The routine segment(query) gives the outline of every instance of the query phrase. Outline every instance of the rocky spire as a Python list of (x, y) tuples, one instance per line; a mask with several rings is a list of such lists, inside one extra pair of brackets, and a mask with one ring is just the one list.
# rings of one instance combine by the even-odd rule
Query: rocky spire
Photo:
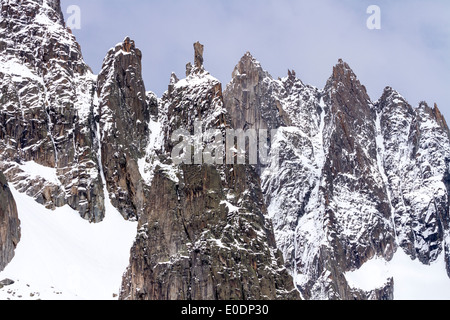
[(186, 77), (188, 77), (194, 73), (201, 73), (205, 71), (203, 64), (204, 62), (203, 53), (204, 55), (204, 46), (199, 42), (197, 42), (193, 44), (194, 50), (194, 65), (190, 62), (189, 61), (186, 65)]
[(200, 42), (196, 42), (194, 45), (195, 56), (194, 60), (195, 64), (195, 67), (199, 69), (203, 68), (203, 64), (204, 60), (203, 56), (204, 50), (204, 45), (200, 44)]
[(150, 114), (147, 96), (142, 76), (141, 51), (135, 47), (135, 42), (128, 37), (108, 52), (101, 71), (98, 77), (97, 87), (99, 99), (99, 110), (101, 135), (102, 161), (108, 192), (110, 193), (113, 205), (117, 208), (125, 218), (130, 219), (137, 218), (143, 206), (144, 200), (144, 192), (139, 171), (138, 160), (144, 156), (149, 134), (148, 124), (150, 120)]
[[(139, 232), (131, 252), (130, 266), (124, 276), (120, 299), (163, 300), (188, 300), (297, 299), (298, 295), (291, 278), (284, 267), (280, 253), (276, 248), (272, 227), (265, 215), (266, 211), (258, 178), (253, 169), (247, 166), (197, 165), (174, 165), (171, 154), (174, 146), (170, 138), (174, 131), (183, 129), (193, 134), (195, 121), (202, 121), (204, 131), (215, 128), (225, 134), (229, 117), (223, 105), (221, 83), (207, 72), (194, 72), (185, 79), (173, 84), (172, 89), (161, 98), (162, 111), (161, 132), (164, 147), (148, 154), (146, 160), (153, 169), (145, 207), (139, 221)], [(199, 55), (194, 70), (201, 66)]]
[(191, 62), (188, 62), (186, 65), (186, 77), (187, 77), (191, 74), (193, 67)]
[(133, 50), (135, 49), (135, 45), (134, 40), (132, 40), (128, 37), (126, 37), (123, 42), (122, 49), (124, 51), (128, 53), (130, 53), (132, 48)]
[(289, 80), (294, 81), (296, 80), (296, 74), (295, 70), (288, 70), (288, 76)]
[(179, 80), (176, 74), (172, 72), (170, 79), (169, 85), (168, 87), (168, 91), (170, 95), (174, 89), (174, 87), (179, 81)]
[[(434, 104), (433, 113), (437, 122), (441, 128), (447, 132), (449, 132), (449, 128), (447, 124), (447, 122), (445, 118), (442, 114), (437, 104), (436, 103)], [(450, 133), (449, 134), (450, 136)]]

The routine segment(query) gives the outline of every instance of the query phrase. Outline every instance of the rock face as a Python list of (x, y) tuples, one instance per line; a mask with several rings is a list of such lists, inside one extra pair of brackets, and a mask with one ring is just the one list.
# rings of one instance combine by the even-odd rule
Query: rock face
[[(65, 27), (59, 1), (42, 0), (34, 1), (17, 1), (1, 1), (0, 46), (0, 168), (8, 179), (18, 190), (32, 196), (40, 203), (49, 208), (54, 208), (67, 204), (79, 212), (83, 218), (93, 221), (100, 221), (104, 218), (103, 191), (97, 163), (94, 112), (95, 77), (83, 60), (80, 48), (73, 36)], [(54, 172), (51, 176), (36, 177), (25, 169), (29, 163), (37, 164)]]
[(126, 219), (137, 218), (143, 209), (144, 201), (144, 192), (138, 165), (138, 160), (144, 157), (149, 134), (148, 125), (150, 118), (149, 101), (142, 78), (141, 67), (142, 52), (136, 48), (133, 40), (126, 38), (124, 42), (109, 51), (104, 61), (103, 67), (98, 77), (99, 114), (102, 156), (101, 161), (108, 189), (112, 203), (122, 214)]
[(449, 251), (449, 172), (450, 150), (449, 129), (437, 106), (431, 108), (423, 101), (418, 108), (413, 109), (399, 93), (388, 87), (381, 98), (377, 103), (378, 117), (383, 145), (382, 159), (384, 164), (394, 216), (397, 237), (399, 245), (412, 257), (427, 265), (436, 260), (445, 249), (448, 272), (450, 266)]
[(2, 271), (14, 256), (14, 251), (21, 237), (20, 226), (16, 204), (9, 188), (9, 186), (4, 175), (0, 171), (0, 271)]
[(448, 159), (449, 137), (447, 125), (436, 106), (433, 110), (424, 104), (415, 110), (392, 89), (388, 88), (378, 102), (373, 103), (349, 66), (340, 60), (323, 90), (304, 85), (291, 70), (286, 78), (274, 80), (248, 52), (236, 66), (233, 77), (224, 94), (225, 105), (237, 128), (260, 128), (279, 129), (276, 137), (272, 141), (271, 164), (261, 170), (262, 187), (268, 208), (268, 213), (274, 225), (278, 247), (282, 250), (287, 266), (304, 298), (309, 299), (393, 299), (393, 281), (387, 281), (386, 286), (370, 293), (349, 287), (345, 277), (346, 272), (360, 268), (364, 263), (376, 256), (390, 260), (396, 251), (403, 249), (411, 256), (426, 264), (436, 260), (444, 248), (449, 266), (448, 251)]
[(235, 68), (232, 75), (232, 80), (227, 86), (224, 95), (225, 106), (232, 117), (232, 127), (238, 129), (253, 129), (257, 130), (262, 129), (274, 129), (282, 126), (286, 126), (289, 119), (283, 114), (279, 100), (275, 98), (281, 86), (279, 82), (274, 81), (268, 73), (262, 69), (260, 64), (250, 53), (246, 53)]
[(266, 211), (258, 177), (252, 167), (235, 165), (174, 165), (170, 156), (175, 144), (169, 138), (178, 128), (194, 134), (195, 120), (202, 120), (203, 130), (214, 129), (224, 133), (230, 121), (223, 106), (221, 83), (207, 73), (199, 62), (203, 60), (195, 44), (196, 66), (191, 69), (188, 78), (178, 81), (173, 75), (169, 90), (160, 101), (160, 132), (153, 132), (151, 136), (163, 134), (164, 139), (153, 149), (149, 149), (144, 172), (145, 179), (150, 186), (147, 205), (139, 221), (139, 234), (132, 249), (130, 266), (124, 277), (121, 299), (178, 300), (283, 299), (297, 299), (298, 294), (287, 271), (283, 266), (283, 260), (277, 248), (271, 224), (266, 218)]
[[(322, 182), (324, 205), (323, 220), (326, 239), (329, 245), (322, 245), (316, 253), (321, 264), (325, 266), (319, 279), (323, 280), (329, 297), (349, 299), (351, 295), (341, 274), (346, 271), (360, 268), (365, 262), (378, 255), (389, 260), (393, 257), (395, 246), (395, 238), (390, 218), (392, 213), (378, 163), (376, 119), (376, 113), (364, 87), (360, 84), (355, 75), (346, 63), (341, 61), (334, 69), (333, 74), (325, 87), (323, 99), (329, 113), (325, 116), (325, 133), (324, 137), (326, 158), (322, 174)], [(311, 286), (313, 293), (317, 289), (315, 283), (311, 282), (305, 286)], [(307, 263), (302, 262), (299, 269), (306, 270)]]
[[(450, 277), (450, 133), (446, 122), (437, 106), (431, 107), (424, 102), (414, 109), (396, 90), (387, 87), (379, 101), (373, 102), (349, 65), (340, 60), (323, 89), (305, 85), (291, 69), (286, 78), (275, 80), (249, 52), (238, 63), (224, 92), (221, 83), (204, 69), (204, 46), (198, 42), (194, 44), (194, 63), (187, 63), (185, 80), (172, 74), (167, 92), (160, 98), (145, 90), (141, 68), (142, 53), (129, 37), (108, 52), (99, 75), (95, 77), (83, 59), (79, 45), (64, 23), (59, 0), (0, 0), (0, 172), (0, 220), (0, 271), (10, 262), (20, 238), (20, 224), (10, 186), (30, 196), (50, 210), (67, 204), (90, 222), (101, 222), (105, 216), (104, 198), (108, 197), (124, 218), (139, 221), (138, 235), (131, 250), (129, 267), (124, 274), (120, 299), (129, 300), (342, 299), (394, 299), (394, 279), (386, 279), (386, 284), (369, 292), (350, 287), (345, 275), (375, 257), (389, 260), (400, 250), (424, 264), (431, 264), (444, 254)], [(215, 139), (224, 138), (228, 129), (278, 130), (267, 141), (259, 142), (272, 148), (268, 158), (255, 165), (224, 165), (222, 144), (209, 145)], [(182, 156), (191, 161), (178, 164)]]
[(204, 46), (198, 42), (197, 41), (194, 45), (195, 56), (194, 60), (195, 66), (197, 69), (201, 69), (203, 66), (204, 59), (203, 56), (204, 50)]

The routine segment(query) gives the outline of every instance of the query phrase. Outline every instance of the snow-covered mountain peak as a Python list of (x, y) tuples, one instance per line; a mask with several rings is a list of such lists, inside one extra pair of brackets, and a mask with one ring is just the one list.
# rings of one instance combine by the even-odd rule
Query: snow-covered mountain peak
[(47, 19), (62, 26), (65, 26), (64, 19), (61, 9), (60, 0), (1, 0), (2, 12), (1, 17), (6, 20), (13, 18), (29, 22), (35, 18), (37, 23), (43, 23)]
[(421, 101), (417, 110), (418, 114), (427, 114), (430, 118), (434, 120), (439, 127), (443, 130), (448, 133), (449, 129), (446, 121), (440, 110), (436, 104), (432, 107), (429, 106), (427, 102), (423, 101)]
[(389, 86), (387, 86), (384, 90), (382, 96), (379, 100), (387, 101), (390, 100), (394, 102), (396, 102), (393, 100), (397, 99), (400, 100), (404, 102), (407, 102), (405, 98), (396, 90), (393, 88)]
[[(388, 85), (384, 90), (382, 95), (380, 99), (374, 103), (377, 112), (383, 112), (385, 108), (407, 109), (407, 111), (412, 112), (413, 109), (406, 99), (397, 91)], [(392, 110), (393, 113), (396, 110)]]

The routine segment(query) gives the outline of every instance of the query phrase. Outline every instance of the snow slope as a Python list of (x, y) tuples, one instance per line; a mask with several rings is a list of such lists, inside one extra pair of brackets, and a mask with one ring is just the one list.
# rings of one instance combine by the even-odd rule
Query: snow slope
[(15, 258), (0, 275), (0, 279), (8, 278), (15, 281), (14, 285), (5, 287), (0, 290), (0, 300), (11, 299), (73, 300), (103, 300), (114, 299), (119, 292), (123, 274), (128, 265), (130, 249), (136, 236), (137, 223), (126, 222), (112, 205), (107, 200), (106, 207), (106, 218), (102, 223), (92, 224), (80, 218), (78, 214), (67, 205), (54, 211), (47, 210), (31, 198), (11, 188), (17, 204), (22, 231), (22, 239), (17, 248)]
[(60, 185), (60, 182), (57, 175), (57, 171), (55, 168), (51, 168), (40, 165), (33, 161), (28, 161), (30, 162), (26, 162), (22, 165), (19, 165), (19, 167), (29, 178), (34, 179), (41, 177), (42, 178), (47, 179), (47, 181), (52, 183), (55, 185)]
[(363, 265), (359, 270), (345, 274), (347, 280), (350, 286), (368, 291), (381, 287), (388, 282), (389, 277), (394, 279), (394, 296), (396, 300), (450, 300), (450, 279), (447, 275), (445, 265), (444, 254), (440, 255), (439, 259), (428, 266), (423, 264), (417, 260), (413, 260), (400, 248), (395, 255), (392, 261), (386, 263), (386, 260), (377, 258), (370, 261)]

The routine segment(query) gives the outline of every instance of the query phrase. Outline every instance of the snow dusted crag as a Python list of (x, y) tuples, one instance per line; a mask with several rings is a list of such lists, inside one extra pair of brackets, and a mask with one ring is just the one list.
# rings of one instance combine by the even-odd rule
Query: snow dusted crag
[(141, 64), (142, 54), (139, 49), (135, 47), (134, 41), (128, 38), (109, 51), (104, 61), (102, 69), (98, 77), (99, 116), (101, 143), (101, 161), (109, 194), (112, 202), (126, 219), (136, 219), (141, 214), (144, 204), (144, 188), (137, 160), (144, 157), (147, 145), (149, 134), (150, 111), (144, 84), (142, 79)]
[(406, 101), (391, 89), (387, 89), (380, 101), (372, 103), (366, 91), (348, 65), (340, 60), (323, 90), (304, 85), (291, 70), (286, 78), (274, 80), (248, 52), (241, 60), (233, 73), (233, 78), (223, 94), (226, 107), (238, 129), (278, 129), (276, 136), (272, 139), (271, 162), (267, 167), (261, 166), (261, 178), (269, 216), (273, 221), (278, 246), (283, 252), (286, 264), (305, 299), (392, 299), (395, 295), (393, 278), (386, 277), (384, 285), (364, 291), (351, 286), (346, 279), (347, 272), (356, 270), (375, 257), (389, 261), (401, 247), (412, 258), (418, 258), (423, 264), (430, 264), (437, 259), (445, 247), (448, 267), (448, 150), (450, 146), (448, 129), (437, 107), (432, 109), (423, 104), (417, 109), (411, 108)]
[[(175, 130), (182, 129), (194, 135), (195, 120), (203, 120), (203, 130), (216, 129), (223, 134), (229, 126), (230, 120), (223, 105), (221, 83), (203, 69), (203, 45), (195, 43), (195, 65), (187, 64), (187, 78), (180, 80), (173, 74), (169, 88), (160, 101), (159, 131), (165, 138), (154, 144), (154, 149), (150, 148), (142, 169), (146, 181), (150, 186), (147, 203), (139, 222), (139, 233), (131, 254), (130, 266), (124, 278), (121, 299), (197, 300), (274, 299), (298, 299), (298, 294), (284, 266), (282, 257), (276, 246), (272, 227), (266, 217), (266, 209), (257, 174), (251, 167), (240, 165), (174, 165), (170, 156), (176, 143), (170, 139)], [(158, 127), (153, 125), (150, 141), (158, 134)]]
[[(434, 274), (434, 282), (450, 299), (450, 132), (438, 106), (431, 107), (423, 102), (415, 109), (397, 92), (388, 86), (379, 101), (373, 102), (349, 65), (340, 59), (323, 90), (305, 84), (290, 70), (286, 78), (275, 80), (249, 52), (238, 63), (224, 92), (220, 81), (209, 74), (203, 66), (203, 45), (194, 43), (195, 61), (187, 65), (184, 80), (172, 73), (168, 90), (161, 98), (146, 90), (142, 79), (141, 52), (129, 37), (108, 51), (99, 76), (95, 76), (83, 60), (80, 47), (64, 23), (59, 0), (0, 0), (0, 270), (11, 289), (0, 289), (0, 298), (22, 297), (49, 298), (118, 298), (126, 300), (347, 299), (392, 299), (409, 291), (428, 293), (421, 287), (408, 284)], [(258, 165), (220, 165), (221, 145), (208, 150), (214, 136), (225, 137), (227, 129), (269, 130), (268, 141), (260, 141), (260, 152), (266, 145), (272, 150), (267, 158), (261, 153)], [(174, 160), (189, 153), (190, 149), (180, 149), (179, 132), (189, 136), (197, 151), (190, 156), (206, 164), (176, 164)], [(420, 265), (418, 276), (409, 276), (411, 262)], [(380, 281), (366, 285), (361, 279), (371, 279), (381, 272)], [(220, 164), (208, 164), (214, 155)]]
[[(123, 280), (120, 299), (295, 299), (300, 298), (276, 245), (272, 226), (268, 220), (259, 178), (252, 168), (244, 166), (175, 166), (169, 158), (174, 145), (170, 137), (175, 130), (182, 127), (192, 132), (195, 120), (202, 120), (205, 128), (217, 128), (223, 134), (231, 121), (224, 110), (221, 83), (203, 69), (203, 46), (195, 43), (195, 65), (188, 66), (187, 79), (179, 80), (173, 74), (168, 92), (159, 101), (154, 94), (145, 91), (141, 73), (141, 53), (129, 37), (108, 52), (100, 74), (96, 78), (83, 60), (80, 48), (71, 32), (65, 27), (59, 1), (50, 0), (30, 1), (3, 0), (1, 4), (0, 39), (0, 166), (10, 184), (2, 185), (1, 238), (1, 268), (8, 264), (1, 276), (14, 278), (15, 284), (6, 291), (0, 289), (0, 297), (15, 298), (113, 298), (120, 286), (117, 280)], [(139, 221), (139, 232), (130, 254), (130, 236), (136, 237), (136, 225), (125, 222), (122, 218)], [(19, 200), (17, 207), (24, 233), (18, 246), (20, 231), (13, 196)], [(123, 278), (117, 276), (127, 268), (123, 264), (125, 251), (130, 264)], [(74, 211), (90, 222), (99, 224), (90, 224), (73, 216)]]
[(96, 89), (97, 78), (83, 60), (80, 48), (75, 38), (65, 26), (59, 0), (20, 1), (2, 0), (0, 16), (0, 168), (9, 183), (1, 175), (0, 258), (1, 279), (10, 278), (9, 286), (0, 290), (0, 299), (112, 299), (118, 294), (122, 274), (126, 268), (131, 245), (136, 233), (136, 224), (125, 221), (105, 197), (108, 193), (103, 186), (101, 163), (101, 149), (97, 121), (99, 117)]
[[(273, 159), (262, 174), (262, 185), (269, 211), (269, 215), (274, 221), (274, 226), (279, 239), (285, 239), (277, 243), (285, 255), (287, 267), (294, 269), (295, 246), (293, 241), (298, 218), (305, 210), (306, 203), (305, 199), (311, 197), (311, 192), (315, 190), (317, 198), (317, 182), (320, 178), (323, 160), (322, 142), (319, 136), (319, 128), (321, 124), (321, 108), (319, 104), (319, 98), (320, 92), (316, 89), (305, 85), (295, 77), (295, 72), (289, 71), (289, 77), (279, 81), (274, 79), (266, 72), (262, 68), (259, 62), (247, 52), (243, 57), (235, 69), (232, 80), (224, 92), (225, 105), (232, 118), (236, 129), (278, 129), (277, 135), (271, 139), (272, 144), (272, 154), (277, 155), (280, 160)], [(272, 215), (282, 209), (283, 215), (279, 214), (278, 219)], [(305, 108), (302, 112), (298, 112), (301, 108)], [(294, 121), (298, 126), (291, 125)]]
[(0, 161), (0, 168), (15, 188), (33, 197), (40, 203), (51, 209), (67, 204), (80, 213), (83, 218), (93, 221), (100, 221), (104, 218), (103, 191), (97, 162), (94, 114), (94, 103), (95, 77), (83, 60), (80, 48), (71, 32), (65, 27), (59, 1), (41, 0), (31, 1), (1, 0), (0, 32)]
[[(321, 185), (323, 197), (323, 244), (319, 250), (318, 261), (323, 263), (324, 269), (320, 270), (319, 285), (310, 282), (305, 285), (311, 285), (311, 297), (323, 295), (323, 288), (330, 299), (348, 299), (357, 294), (350, 291), (341, 272), (359, 268), (366, 262), (376, 256), (384, 257), (388, 260), (392, 258), (395, 246), (389, 201), (378, 163), (377, 133), (375, 120), (376, 116), (375, 110), (366, 91), (347, 64), (341, 60), (334, 68), (332, 77), (328, 80), (323, 97), (327, 112), (325, 116), (324, 133), (323, 135), (326, 159), (322, 173)], [(380, 298), (387, 299), (392, 298), (392, 293), (382, 292)], [(314, 261), (307, 261), (302, 263), (301, 270)], [(375, 293), (370, 293), (371, 298)]]
[(403, 248), (408, 255), (427, 265), (437, 260), (441, 254), (445, 254), (447, 265), (447, 271), (450, 277), (449, 199), (450, 183), (449, 177), (450, 149), (449, 130), (445, 120), (436, 105), (432, 109), (423, 101), (417, 109), (412, 108), (404, 98), (393, 89), (388, 87), (381, 98), (376, 104), (378, 113), (381, 154), (383, 165), (386, 175), (395, 223), (396, 234), (399, 246)]

